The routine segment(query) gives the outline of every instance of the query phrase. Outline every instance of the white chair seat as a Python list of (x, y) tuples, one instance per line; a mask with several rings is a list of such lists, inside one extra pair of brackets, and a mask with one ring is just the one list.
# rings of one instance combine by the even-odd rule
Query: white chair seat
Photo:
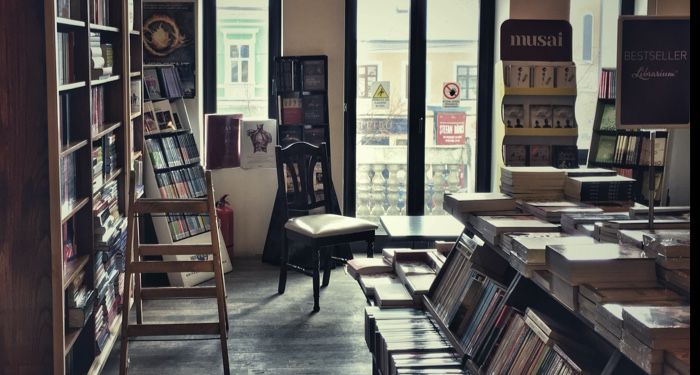
[(311, 215), (293, 218), (286, 222), (285, 227), (287, 229), (312, 238), (321, 238), (367, 231), (376, 229), (377, 225), (369, 221), (352, 217), (348, 217), (334, 214), (319, 214), (317, 215)]

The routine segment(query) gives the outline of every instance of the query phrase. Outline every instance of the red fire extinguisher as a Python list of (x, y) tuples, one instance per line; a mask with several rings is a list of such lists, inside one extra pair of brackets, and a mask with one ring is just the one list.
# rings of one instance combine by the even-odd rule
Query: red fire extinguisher
[(234, 258), (233, 257), (234, 231), (234, 214), (229, 202), (226, 200), (228, 193), (216, 202), (216, 207), (217, 215), (221, 223), (221, 231), (227, 250), (230, 259)]

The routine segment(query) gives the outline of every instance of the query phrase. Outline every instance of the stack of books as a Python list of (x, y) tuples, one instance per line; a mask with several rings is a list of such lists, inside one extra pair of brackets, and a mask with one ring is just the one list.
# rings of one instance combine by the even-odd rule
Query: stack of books
[(560, 232), (560, 225), (547, 222), (533, 216), (527, 215), (510, 215), (504, 216), (490, 215), (488, 216), (473, 216), (470, 223), (473, 227), (482, 237), (488, 244), (496, 245), (500, 244), (502, 234), (514, 232)]
[(656, 257), (657, 269), (657, 274), (659, 278), (663, 283), (685, 295), (690, 295), (690, 231), (682, 231), (684, 230), (672, 231), (669, 230), (665, 231), (657, 231), (654, 233), (645, 233), (643, 236), (643, 246), (648, 255)]
[(61, 209), (61, 214), (62, 216), (68, 213), (73, 207), (77, 198), (76, 179), (76, 153), (72, 153), (59, 159), (59, 168), (60, 184), (59, 189)]
[(530, 201), (528, 202), (523, 202), (522, 206), (525, 212), (529, 213), (543, 220), (554, 223), (560, 223), (562, 214), (569, 213), (601, 213), (604, 211), (600, 208), (585, 204), (566, 201)]
[(593, 231), (592, 229), (595, 223), (616, 220), (629, 220), (629, 214), (625, 213), (617, 213), (596, 213), (592, 214), (588, 213), (565, 213), (561, 215), (560, 222), (563, 231), (570, 234), (579, 234), (592, 235)]
[(610, 244), (599, 244), (561, 245), (547, 245), (545, 255), (547, 264), (552, 274), (551, 281), (551, 290), (557, 299), (573, 311), (578, 310), (578, 285), (583, 284), (588, 284), (595, 287), (606, 286), (630, 287), (656, 285), (656, 279), (654, 259), (648, 258), (642, 250), (630, 245)]
[(664, 351), (690, 351), (690, 306), (627, 306), (622, 309), (623, 327), (620, 351), (641, 368), (650, 374), (662, 374), (664, 370)]
[(514, 211), (517, 207), (516, 200), (509, 196), (501, 193), (446, 193), (444, 196), (443, 207), (447, 212), (453, 214), (483, 213), (507, 211)]
[(90, 34), (90, 54), (91, 58), (90, 62), (91, 74), (91, 79), (96, 80), (110, 77), (113, 73), (113, 48), (111, 43), (101, 43), (101, 38), (100, 33), (92, 32)]
[(567, 198), (579, 202), (629, 202), (630, 206), (633, 199), (633, 193), (634, 179), (622, 176), (588, 176), (584, 177), (567, 177), (565, 184), (564, 191)]
[(65, 293), (66, 297), (67, 321), (67, 327), (72, 328), (80, 328), (84, 326), (92, 313), (94, 305), (94, 290), (87, 288), (85, 281), (85, 272), (83, 269), (67, 288)]
[(545, 256), (547, 245), (573, 245), (594, 244), (595, 240), (588, 236), (574, 235), (569, 235), (557, 232), (544, 232), (540, 233), (512, 233), (503, 237), (510, 239), (502, 243), (509, 242), (509, 247), (507, 251), (505, 246), (502, 247), (510, 254), (510, 264), (518, 271), (528, 276), (532, 270), (548, 269)]
[(513, 198), (527, 200), (560, 200), (563, 196), (564, 183), (566, 178), (565, 172), (553, 167), (501, 167), (501, 192), (507, 194)]
[[(600, 223), (599, 236), (601, 241), (611, 242), (615, 243), (618, 242), (620, 230), (649, 230), (649, 221), (640, 219), (632, 220), (622, 220), (612, 220)], [(690, 229), (690, 219), (670, 217), (665, 216), (663, 217), (656, 217), (654, 221), (654, 228), (659, 230), (680, 229)]]

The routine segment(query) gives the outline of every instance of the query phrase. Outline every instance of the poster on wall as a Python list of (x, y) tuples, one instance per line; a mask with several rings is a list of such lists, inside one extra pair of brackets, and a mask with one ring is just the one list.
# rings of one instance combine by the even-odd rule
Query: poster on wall
[(690, 27), (689, 18), (683, 17), (621, 16), (618, 21), (617, 91), (616, 112), (616, 124), (618, 129), (659, 128), (667, 128), (690, 127)]
[(277, 122), (273, 119), (267, 119), (263, 120), (243, 120), (241, 123), (241, 150), (240, 163), (242, 169), (261, 168), (276, 168), (275, 150), (277, 135)]
[(465, 141), (466, 115), (464, 112), (437, 112), (436, 115), (436, 145), (464, 145)]
[(150, 1), (143, 3), (143, 54), (144, 64), (172, 64), (176, 66), (181, 79), (185, 98), (195, 98), (195, 62), (196, 58), (195, 43), (195, 1), (166, 2)]

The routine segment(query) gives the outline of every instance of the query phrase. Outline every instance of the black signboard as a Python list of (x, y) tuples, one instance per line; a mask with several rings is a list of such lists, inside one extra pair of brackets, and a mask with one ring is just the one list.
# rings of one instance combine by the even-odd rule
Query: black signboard
[(572, 61), (572, 27), (566, 20), (529, 20), (511, 19), (504, 22), (501, 26), (501, 60), (514, 61)]
[(617, 117), (617, 127), (623, 129), (689, 127), (690, 105), (690, 29), (689, 18), (682, 17), (621, 16), (618, 22), (617, 91), (616, 111)]

